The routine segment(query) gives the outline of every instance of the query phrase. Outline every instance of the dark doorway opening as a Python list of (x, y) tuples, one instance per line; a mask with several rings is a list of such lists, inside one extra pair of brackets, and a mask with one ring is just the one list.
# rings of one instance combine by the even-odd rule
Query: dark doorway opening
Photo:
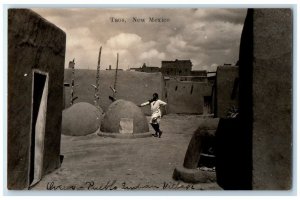
[(211, 110), (212, 105), (211, 107), (212, 101), (212, 97), (210, 96), (204, 96), (204, 101), (203, 114), (210, 114), (212, 109)]

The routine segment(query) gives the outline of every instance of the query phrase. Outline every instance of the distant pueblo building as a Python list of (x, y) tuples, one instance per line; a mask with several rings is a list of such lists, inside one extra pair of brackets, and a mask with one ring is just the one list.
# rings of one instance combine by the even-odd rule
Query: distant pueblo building
[[(167, 113), (192, 114), (213, 114), (216, 116), (220, 114), (225, 115), (229, 107), (236, 106), (238, 102), (237, 95), (233, 94), (229, 96), (225, 94), (230, 93), (236, 93), (237, 91), (236, 84), (234, 85), (238, 76), (238, 67), (230, 64), (226, 64), (218, 67), (216, 72), (208, 72), (205, 70), (192, 70), (192, 64), (191, 60), (179, 60), (177, 59), (173, 61), (161, 61), (161, 67), (148, 66), (144, 63), (141, 68), (130, 68), (131, 71), (136, 71), (150, 73), (156, 73), (160, 72), (163, 76), (164, 84), (163, 94), (162, 98), (168, 102)], [(227, 79), (228, 75), (232, 78)], [(218, 79), (217, 81), (216, 75), (218, 75)], [(217, 96), (219, 97), (217, 101)]]

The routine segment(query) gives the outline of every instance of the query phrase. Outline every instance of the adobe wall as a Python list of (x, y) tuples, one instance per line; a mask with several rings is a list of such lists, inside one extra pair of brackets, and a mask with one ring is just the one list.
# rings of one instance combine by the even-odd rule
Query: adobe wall
[(31, 126), (32, 94), (32, 87), (33, 69), (37, 69), (49, 73), (49, 89), (47, 105), (46, 119), (43, 173), (46, 174), (60, 166), (60, 150), (61, 124), (63, 104), (63, 89), (64, 67), (66, 36), (64, 32), (35, 13), (27, 9), (9, 9), (8, 12), (8, 137), (7, 152), (8, 156), (7, 167), (7, 173), (8, 189), (22, 189), (29, 186), (29, 162)]
[(282, 190), (291, 189), (292, 183), (292, 127), (291, 115), (292, 89), (292, 30), (292, 11), (289, 9), (249, 9), (244, 27), (241, 43), (240, 56), (240, 99), (241, 117), (243, 121), (243, 134), (252, 131), (252, 159), (253, 163), (252, 180), (252, 187), (256, 190)]
[[(118, 71), (117, 87), (117, 91), (116, 98), (125, 100), (130, 101), (138, 105), (147, 101), (152, 98), (153, 93), (158, 93), (160, 99), (164, 100), (164, 81), (161, 73), (148, 73), (133, 71)], [(75, 96), (78, 96), (78, 99), (74, 102), (86, 102), (94, 104), (94, 87), (91, 86), (91, 84), (95, 84), (96, 78), (96, 70), (75, 69), (75, 85), (79, 83), (79, 87), (75, 87)], [(113, 87), (114, 83), (115, 70), (100, 70), (100, 88), (99, 92), (100, 96), (100, 105), (103, 110), (106, 111), (108, 107), (112, 102), (109, 100), (109, 96), (112, 96), (112, 91), (109, 86)], [(67, 108), (70, 103), (70, 88), (66, 86), (65, 91), (65, 104)], [(71, 69), (65, 69), (65, 82), (71, 83)], [(150, 106), (146, 106), (142, 108), (145, 114), (150, 115)]]
[(212, 90), (212, 86), (208, 83), (195, 82), (187, 81), (178, 81), (174, 79), (171, 79), (166, 82), (166, 88), (168, 102), (167, 111), (168, 113), (197, 114), (203, 114), (204, 98), (204, 96), (211, 96)]
[(217, 68), (216, 77), (216, 88), (215, 99), (216, 103), (214, 108), (215, 116), (216, 117), (221, 118), (225, 118), (227, 114), (229, 109), (233, 106), (237, 108), (238, 108), (238, 87), (234, 88), (235, 81), (238, 77), (238, 67), (236, 66), (220, 66)]
[(254, 9), (253, 16), (253, 29), (254, 33), (253, 41), (254, 45), (253, 52), (253, 189), (291, 189), (291, 160), (292, 152), (291, 153), (292, 142), (291, 116), (292, 88), (292, 15), (291, 10), (287, 9)]

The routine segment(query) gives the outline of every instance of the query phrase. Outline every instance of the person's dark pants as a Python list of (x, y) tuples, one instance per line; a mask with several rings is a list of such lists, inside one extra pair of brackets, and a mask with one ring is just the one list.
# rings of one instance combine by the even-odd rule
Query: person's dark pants
[(155, 124), (151, 123), (151, 127), (152, 126), (156, 133), (156, 134), (160, 132), (159, 125), (160, 124)]

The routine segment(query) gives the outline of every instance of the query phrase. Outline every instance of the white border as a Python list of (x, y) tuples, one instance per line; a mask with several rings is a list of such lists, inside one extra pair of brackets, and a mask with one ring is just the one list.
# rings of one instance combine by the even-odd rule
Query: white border
[[(76, 191), (66, 192), (50, 193), (26, 191), (10, 192), (5, 191), (7, 182), (0, 178), (0, 188), (1, 194), (9, 195), (26, 196), (31, 199), (36, 197), (29, 197), (32, 195), (51, 195), (49, 198), (53, 199), (52, 195), (59, 196), (63, 195), (65, 200), (66, 195), (77, 195), (71, 199), (82, 199), (82, 196), (89, 195), (89, 198), (100, 199), (91, 195), (101, 195), (103, 199), (103, 195), (129, 196), (134, 195), (153, 195), (157, 196), (163, 195), (165, 200), (165, 195), (186, 196), (191, 199), (197, 198), (198, 199), (203, 197), (189, 196), (192, 195), (206, 196), (206, 198), (212, 199), (218, 198), (213, 196), (222, 197), (219, 199), (240, 199), (239, 195), (249, 195), (242, 198), (247, 199), (258, 196), (264, 196), (263, 199), (270, 198), (275, 199), (282, 198), (282, 195), (296, 195), (288, 198), (296, 199), (298, 190), (299, 192), (298, 175), (296, 166), (299, 166), (299, 159), (297, 159), (298, 152), (297, 143), (300, 137), (298, 137), (297, 125), (299, 122), (297, 115), (299, 111), (297, 104), (299, 85), (298, 74), (300, 70), (297, 70), (299, 53), (298, 49), (299, 41), (297, 38), (297, 34), (299, 31), (299, 26), (297, 26), (297, 22), (299, 22), (299, 16), (297, 12), (299, 8), (298, 0), (284, 0), (286, 1), (264, 0), (241, 1), (235, 0), (226, 1), (218, 0), (202, 0), (200, 5), (197, 1), (188, 0), (182, 1), (177, 0), (173, 1), (161, 0), (143, 1), (143, 2), (136, 0), (127, 1), (115, 0), (106, 1), (82, 0), (45, 0), (43, 1), (29, 0), (20, 1), (16, 0), (3, 0), (1, 7), (2, 18), (0, 23), (1, 27), (1, 36), (0, 38), (2, 47), (0, 51), (3, 67), (0, 67), (0, 71), (2, 76), (2, 81), (0, 81), (0, 91), (2, 95), (0, 110), (3, 114), (3, 118), (0, 122), (1, 129), (3, 130), (0, 138), (3, 145), (2, 148), (3, 151), (0, 155), (0, 159), (3, 163), (0, 167), (2, 174), (6, 176), (6, 147), (7, 137), (6, 139), (7, 126), (7, 66), (7, 39), (7, 12), (7, 8), (10, 7), (91, 7), (146, 7), (204, 7), (225, 7), (229, 8), (248, 7), (290, 7), (292, 6), (287, 4), (293, 4), (294, 21), (294, 31), (293, 62), (294, 66), (293, 77), (293, 128), (294, 132), (293, 143), (293, 161), (294, 165), (293, 172), (293, 184), (296, 186), (293, 189), (292, 194), (286, 194), (286, 192), (276, 191), (252, 191), (248, 192), (238, 191), (219, 191), (215, 192), (207, 191), (203, 191), (195, 193), (185, 192), (162, 192), (158, 191), (152, 192), (116, 192), (110, 193), (106, 192), (102, 193), (98, 193), (74, 192)], [(141, 197), (144, 199), (152, 198), (154, 197)], [(137, 196), (129, 199), (142, 198)], [(234, 195), (234, 197), (230, 197), (229, 195)]]

